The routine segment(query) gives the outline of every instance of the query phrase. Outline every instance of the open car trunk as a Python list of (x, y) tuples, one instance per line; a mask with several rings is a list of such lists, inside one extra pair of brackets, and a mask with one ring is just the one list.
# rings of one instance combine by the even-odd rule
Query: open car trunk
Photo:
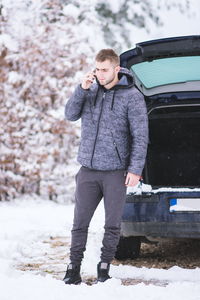
[(189, 187), (195, 187), (200, 185), (200, 110), (200, 106), (191, 104), (182, 106), (182, 105), (162, 107), (157, 107), (150, 112), (149, 117), (149, 144), (144, 176), (145, 182), (154, 186)]
[(163, 239), (192, 238), (200, 238), (200, 35), (196, 36), (177, 37), (137, 43), (136, 47), (125, 52), (120, 55), (121, 66), (131, 70), (135, 80), (135, 85), (144, 96), (146, 102), (149, 120), (149, 142), (145, 166), (143, 172), (144, 185), (139, 186), (136, 190), (128, 191), (122, 217), (120, 242), (118, 248), (117, 253), (123, 254), (126, 259), (134, 255), (139, 248), (135, 248), (144, 236), (147, 240), (153, 241)]

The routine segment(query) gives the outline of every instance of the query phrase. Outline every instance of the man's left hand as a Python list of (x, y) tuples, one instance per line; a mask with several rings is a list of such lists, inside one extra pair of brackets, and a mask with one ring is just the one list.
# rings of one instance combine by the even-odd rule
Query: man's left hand
[(126, 177), (125, 184), (127, 187), (132, 187), (138, 184), (141, 177), (141, 176), (128, 172)]

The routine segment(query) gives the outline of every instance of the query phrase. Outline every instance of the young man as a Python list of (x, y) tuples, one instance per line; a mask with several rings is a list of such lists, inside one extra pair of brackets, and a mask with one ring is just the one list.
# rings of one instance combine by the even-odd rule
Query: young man
[(120, 226), (127, 186), (134, 186), (138, 184), (144, 166), (148, 140), (148, 125), (146, 107), (142, 94), (135, 88), (133, 76), (129, 70), (124, 68), (120, 68), (118, 55), (111, 49), (103, 49), (96, 55), (95, 64), (95, 70), (86, 74), (82, 81), (81, 85), (78, 86), (66, 105), (65, 114), (68, 120), (75, 121), (81, 118), (82, 124), (81, 139), (78, 156), (78, 161), (82, 166), (76, 176), (75, 206), (70, 253), (70, 260), (64, 280), (65, 284), (77, 284), (81, 282), (80, 269), (81, 263), (85, 249), (87, 238), (88, 228), (92, 217), (101, 199), (104, 198), (105, 218), (105, 230), (101, 252), (101, 259), (97, 266), (97, 280), (102, 282), (110, 278), (109, 273), (110, 264), (115, 254), (120, 235)]

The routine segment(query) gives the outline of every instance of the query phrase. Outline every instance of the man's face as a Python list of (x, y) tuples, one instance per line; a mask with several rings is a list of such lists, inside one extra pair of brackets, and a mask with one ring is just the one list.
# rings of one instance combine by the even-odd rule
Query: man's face
[(115, 65), (111, 61), (107, 60), (106, 60), (102, 62), (100, 62), (96, 61), (96, 72), (95, 74), (100, 84), (104, 86), (109, 88), (114, 83), (118, 80), (118, 74), (120, 67)]

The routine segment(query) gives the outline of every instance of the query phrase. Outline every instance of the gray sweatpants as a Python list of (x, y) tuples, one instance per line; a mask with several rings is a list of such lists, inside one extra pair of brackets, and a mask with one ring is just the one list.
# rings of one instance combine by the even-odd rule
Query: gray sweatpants
[(89, 225), (93, 215), (101, 199), (104, 198), (105, 218), (105, 225), (104, 227), (105, 231), (103, 241), (103, 246), (101, 249), (101, 261), (104, 262), (110, 263), (114, 256), (120, 235), (120, 228), (121, 218), (125, 201), (126, 191), (125, 180), (126, 172), (123, 170), (105, 171), (92, 170), (82, 166), (76, 176), (75, 208), (74, 213), (74, 218), (72, 231), (70, 255), (70, 259), (73, 264), (81, 264), (86, 246)]

